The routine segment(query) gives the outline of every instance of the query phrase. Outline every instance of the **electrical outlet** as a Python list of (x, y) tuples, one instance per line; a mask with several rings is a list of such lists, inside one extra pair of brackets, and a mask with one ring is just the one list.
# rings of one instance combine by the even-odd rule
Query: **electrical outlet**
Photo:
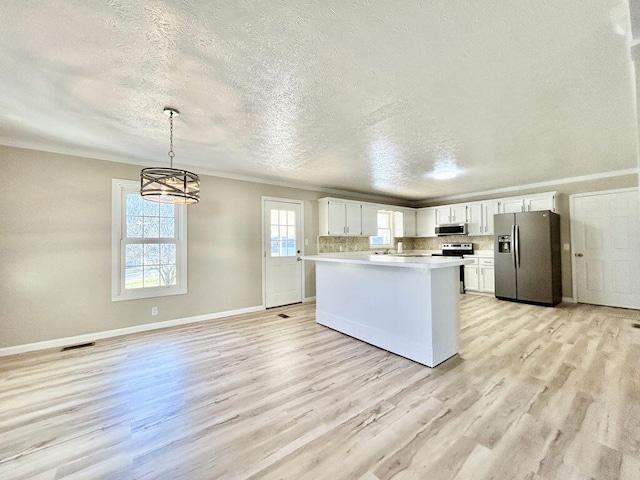
[(154, 307), (156, 306), (152, 307), (151, 311), (151, 315), (153, 316), (158, 315), (158, 307)]

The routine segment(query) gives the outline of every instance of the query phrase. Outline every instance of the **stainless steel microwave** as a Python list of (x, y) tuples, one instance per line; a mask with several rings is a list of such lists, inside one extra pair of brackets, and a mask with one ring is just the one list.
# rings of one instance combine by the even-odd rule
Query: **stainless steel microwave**
[(457, 223), (455, 224), (443, 224), (435, 226), (435, 231), (436, 235), (440, 236), (449, 235), (468, 235), (467, 227), (467, 223)]

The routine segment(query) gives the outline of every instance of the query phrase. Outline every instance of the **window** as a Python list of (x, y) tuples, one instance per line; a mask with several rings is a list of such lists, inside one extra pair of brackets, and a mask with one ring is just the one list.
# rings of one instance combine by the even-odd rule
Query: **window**
[(370, 245), (380, 247), (391, 247), (393, 243), (392, 228), (392, 212), (379, 210), (377, 213), (377, 236), (370, 237)]
[(271, 257), (297, 256), (296, 245), (296, 219), (295, 211), (281, 210), (272, 209), (270, 214), (271, 240)]
[(113, 180), (112, 185), (113, 228), (112, 249), (112, 301), (118, 301), (187, 293), (186, 216), (185, 206), (168, 203), (160, 203), (144, 199), (139, 192), (140, 185), (137, 181)]

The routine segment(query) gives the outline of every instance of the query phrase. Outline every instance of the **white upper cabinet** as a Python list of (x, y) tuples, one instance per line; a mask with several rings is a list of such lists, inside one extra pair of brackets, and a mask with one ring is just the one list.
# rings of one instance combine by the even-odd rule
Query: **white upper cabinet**
[(346, 234), (349, 236), (357, 236), (362, 235), (362, 205), (356, 203), (346, 202)]
[(547, 192), (545, 193), (529, 195), (521, 197), (516, 197), (500, 199), (500, 213), (517, 213), (530, 211), (550, 210), (556, 212), (555, 204), (556, 192)]
[(430, 207), (418, 209), (416, 216), (417, 222), (416, 233), (418, 237), (436, 237), (435, 231), (436, 221), (436, 208)]
[(500, 201), (493, 200), (489, 201), (482, 202), (482, 231), (481, 235), (494, 235), (494, 215), (500, 213)]
[(512, 198), (508, 199), (503, 199), (500, 203), (500, 213), (519, 213), (524, 211), (524, 200), (521, 198)]
[(358, 236), (362, 235), (362, 204), (344, 200), (328, 198), (319, 199), (319, 234), (322, 236)]
[(405, 209), (393, 211), (393, 219), (394, 237), (416, 237), (416, 210), (409, 208), (403, 208)]
[(408, 208), (403, 210), (403, 218), (404, 222), (403, 235), (401, 236), (408, 237), (415, 237), (417, 232), (416, 229), (416, 222), (417, 222), (416, 218), (417, 214), (415, 209), (410, 209)]
[(375, 206), (363, 204), (361, 212), (361, 236), (378, 236), (377, 213), (379, 208)]
[(536, 195), (536, 196), (525, 197), (524, 199), (525, 211), (537, 211), (546, 210), (555, 211), (555, 194), (552, 195), (546, 194), (541, 196)]
[[(346, 202), (335, 200), (328, 200), (324, 205), (325, 208), (323, 210), (323, 202), (320, 203), (320, 222), (321, 224), (320, 235), (346, 235)], [(323, 229), (323, 219), (325, 224)], [(326, 209), (326, 213), (322, 211)]]
[(467, 222), (466, 211), (466, 204), (459, 204), (457, 205), (451, 205), (440, 207), (436, 207), (436, 224), (464, 223)]
[(473, 203), (471, 204), (467, 204), (467, 210), (466, 215), (468, 226), (468, 235), (483, 235), (482, 208), (482, 203)]

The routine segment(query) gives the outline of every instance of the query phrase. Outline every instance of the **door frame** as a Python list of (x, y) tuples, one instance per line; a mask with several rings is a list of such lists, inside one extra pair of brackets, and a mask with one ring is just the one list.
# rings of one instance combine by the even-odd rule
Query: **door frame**
[[(300, 247), (300, 256), (305, 255), (305, 244), (304, 240), (305, 236), (305, 220), (304, 200), (266, 196), (261, 196), (261, 234), (262, 282), (262, 308), (266, 310), (266, 293), (267, 289), (266, 268), (266, 258), (267, 252), (265, 244), (265, 205), (267, 201), (290, 203), (298, 204), (300, 207), (301, 236)], [(301, 300), (303, 304), (306, 298), (305, 273), (305, 266), (303, 261), (301, 269)]]
[(575, 199), (578, 198), (618, 193), (635, 192), (640, 194), (640, 187), (628, 187), (624, 188), (592, 192), (587, 192), (572, 194), (569, 197), (570, 232), (571, 238), (571, 251), (572, 283), (572, 289), (573, 303), (578, 303), (577, 282), (577, 273), (575, 255), (576, 249), (574, 233), (576, 228), (574, 215), (575, 211)]

